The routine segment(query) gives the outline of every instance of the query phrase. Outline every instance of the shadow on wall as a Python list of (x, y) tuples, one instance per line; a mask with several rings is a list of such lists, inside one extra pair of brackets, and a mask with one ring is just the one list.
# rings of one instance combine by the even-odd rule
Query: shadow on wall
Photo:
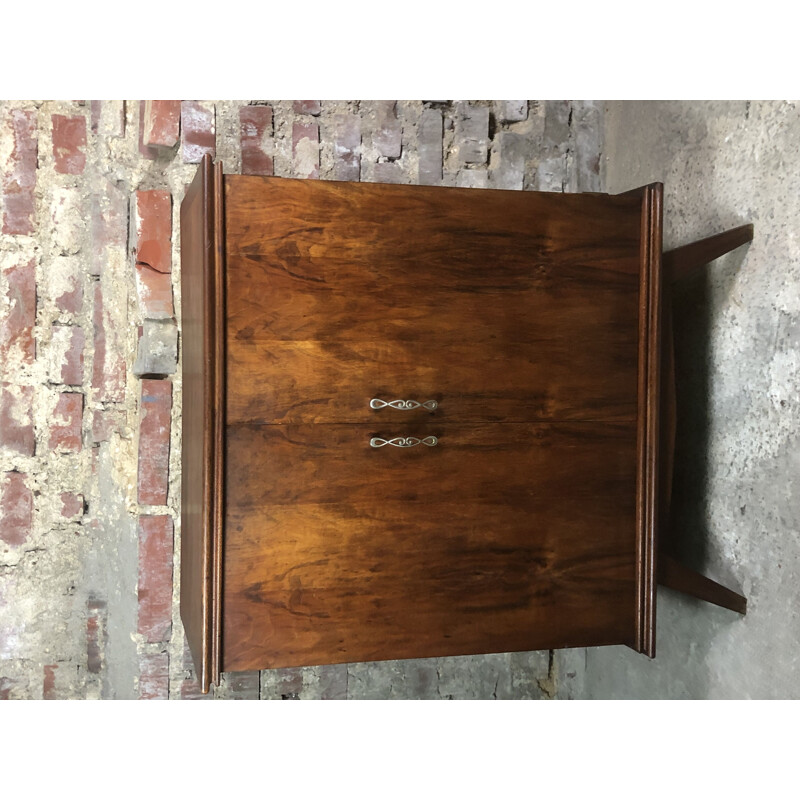
[[(709, 498), (711, 419), (710, 411), (712, 354), (710, 350), (713, 322), (712, 294), (729, 296), (737, 275), (747, 255), (748, 247), (742, 247), (710, 264), (701, 275), (675, 285), (673, 291), (673, 314), (676, 374), (676, 411), (677, 421), (672, 499), (670, 510), (670, 530), (662, 533), (664, 548), (689, 566), (705, 574), (711, 555), (708, 544), (711, 539), (707, 521), (710, 517)], [(727, 566), (722, 566), (723, 572), (713, 576), (715, 580), (736, 590), (739, 583)], [(692, 604), (705, 605), (693, 599)]]

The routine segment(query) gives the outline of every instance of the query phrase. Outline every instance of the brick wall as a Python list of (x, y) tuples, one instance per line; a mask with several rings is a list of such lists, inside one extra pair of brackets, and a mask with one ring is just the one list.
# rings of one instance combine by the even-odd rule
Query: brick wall
[[(0, 103), (0, 698), (195, 698), (200, 697), (178, 613), (180, 549), (180, 338), (179, 209), (183, 194), (205, 152), (223, 160), (225, 172), (319, 179), (555, 191), (600, 190), (600, 106), (590, 102), (484, 101), (117, 101), (17, 102)], [(228, 675), (210, 698), (369, 697), (550, 697), (555, 676), (547, 652), (335, 666)]]

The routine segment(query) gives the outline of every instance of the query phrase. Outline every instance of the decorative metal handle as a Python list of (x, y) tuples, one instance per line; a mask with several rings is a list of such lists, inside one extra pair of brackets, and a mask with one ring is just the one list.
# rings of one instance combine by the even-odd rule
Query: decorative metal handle
[(391, 439), (385, 439), (377, 437), (370, 438), (370, 446), (374, 448), (379, 448), (387, 445), (391, 445), (397, 447), (410, 447), (422, 444), (432, 447), (437, 445), (438, 441), (437, 437), (433, 436), (428, 436), (421, 439), (416, 437), (399, 437)]
[(437, 401), (433, 400), (426, 401), (421, 403), (414, 400), (404, 400), (400, 399), (391, 401), (385, 401), (374, 397), (370, 402), (370, 408), (377, 410), (388, 406), (400, 410), (410, 410), (422, 407), (428, 410), (435, 410), (438, 406)]

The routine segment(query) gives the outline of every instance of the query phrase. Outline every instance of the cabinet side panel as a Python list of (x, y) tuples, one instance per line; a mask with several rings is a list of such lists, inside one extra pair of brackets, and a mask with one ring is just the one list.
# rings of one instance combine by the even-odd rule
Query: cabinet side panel
[(182, 430), (181, 568), (181, 615), (202, 690), (207, 693), (211, 679), (212, 603), (212, 556), (211, 545), (212, 515), (209, 466), (212, 450), (211, 427), (211, 393), (213, 376), (211, 358), (211, 321), (209, 313), (211, 304), (210, 261), (211, 243), (209, 189), (211, 164), (209, 160), (203, 162), (181, 205), (182, 391), (183, 397)]

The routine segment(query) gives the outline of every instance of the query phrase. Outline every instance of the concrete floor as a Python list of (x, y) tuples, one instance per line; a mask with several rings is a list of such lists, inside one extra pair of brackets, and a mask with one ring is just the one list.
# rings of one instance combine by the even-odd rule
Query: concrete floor
[(616, 193), (657, 180), (664, 183), (664, 242), (665, 250), (747, 222), (755, 223), (755, 241), (711, 264), (704, 278), (685, 286), (675, 298), (676, 354), (678, 369), (678, 427), (673, 505), (675, 533), (687, 563), (748, 597), (746, 617), (660, 588), (657, 601), (657, 658), (652, 661), (624, 647), (563, 651), (556, 654), (558, 696), (578, 698), (799, 698), (800, 690), (800, 394), (800, 104), (783, 102), (612, 102), (605, 110), (605, 191)]

